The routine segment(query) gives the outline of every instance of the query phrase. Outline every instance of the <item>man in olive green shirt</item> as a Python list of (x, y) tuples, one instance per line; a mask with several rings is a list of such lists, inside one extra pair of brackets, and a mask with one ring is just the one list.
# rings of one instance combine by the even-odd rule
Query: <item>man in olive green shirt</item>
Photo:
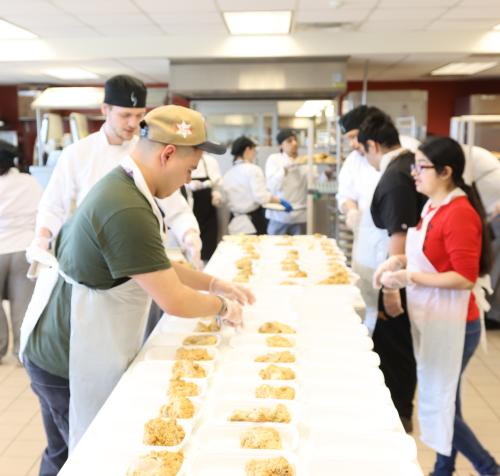
[(24, 343), (24, 362), (41, 405), (48, 445), (43, 457), (40, 474), (44, 476), (56, 475), (67, 457), (68, 447), (72, 448), (85, 430), (140, 347), (151, 296), (166, 313), (184, 317), (219, 315), (233, 325), (241, 325), (241, 304), (254, 302), (251, 291), (169, 261), (163, 246), (162, 217), (154, 199), (167, 197), (189, 180), (191, 171), (196, 168), (203, 150), (218, 154), (225, 152), (223, 147), (206, 141), (206, 131), (203, 119), (199, 113), (179, 106), (163, 106), (148, 113), (141, 125), (141, 138), (131, 156), (94, 186), (69, 222), (62, 228), (56, 243), (57, 266), (50, 270), (55, 285), (48, 292), (40, 278), (23, 325)]

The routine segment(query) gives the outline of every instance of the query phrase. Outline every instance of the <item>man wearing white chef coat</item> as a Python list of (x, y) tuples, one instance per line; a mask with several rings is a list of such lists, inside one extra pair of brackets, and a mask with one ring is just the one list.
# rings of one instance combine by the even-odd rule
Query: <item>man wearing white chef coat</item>
[[(33, 244), (47, 250), (51, 241), (55, 238), (64, 223), (81, 203), (94, 184), (120, 163), (123, 158), (132, 150), (137, 142), (138, 125), (145, 113), (147, 91), (143, 82), (136, 78), (126, 75), (116, 75), (105, 82), (105, 93), (102, 111), (106, 119), (100, 130), (69, 146), (62, 153), (57, 162), (41, 201), (37, 217), (36, 236)], [(158, 202), (165, 215), (165, 223), (171, 229), (180, 245), (188, 251), (194, 265), (200, 269), (201, 241), (199, 235), (199, 226), (188, 204), (177, 190), (172, 196)]]
[(171, 105), (157, 108), (147, 114), (141, 124), (141, 138), (130, 154), (91, 189), (73, 216), (63, 227), (57, 237), (54, 256), (40, 249), (35, 250), (37, 261), (43, 265), (21, 331), (21, 353), (34, 390), (40, 401), (48, 445), (42, 459), (40, 476), (55, 476), (63, 465), (69, 450), (75, 446), (141, 347), (151, 297), (168, 313), (186, 318), (217, 315), (235, 326), (241, 325), (242, 311), (240, 304), (254, 302), (253, 294), (243, 287), (220, 280), (169, 260), (165, 252), (163, 215), (154, 198), (161, 199), (171, 194), (190, 179), (190, 172), (196, 168), (203, 150), (216, 154), (223, 154), (226, 148), (206, 140), (205, 122), (198, 112), (178, 106)]
[[(388, 235), (386, 230), (380, 229), (374, 225), (370, 210), (373, 194), (382, 173), (368, 163), (357, 140), (358, 131), (365, 118), (374, 113), (381, 112), (379, 108), (360, 105), (342, 116), (339, 121), (342, 134), (349, 140), (352, 150), (343, 164), (339, 174), (337, 200), (339, 208), (346, 216), (346, 225), (354, 232), (354, 239), (352, 255), (352, 268), (360, 277), (358, 284), (366, 305), (365, 324), (372, 334), (376, 323), (378, 308), (378, 291), (372, 288), (372, 277), (379, 264), (386, 260), (388, 249)], [(400, 141), (402, 148), (415, 152), (420, 142), (412, 137), (400, 135)]]
[(306, 234), (306, 212), (308, 177), (308, 169), (307, 164), (298, 164), (297, 159), (299, 146), (296, 132), (292, 129), (283, 129), (278, 134), (276, 139), (280, 147), (280, 152), (269, 156), (266, 163), (265, 172), (267, 187), (273, 195), (287, 200), (294, 209), (290, 211), (266, 210), (266, 216), (269, 220), (268, 229), (268, 235), (282, 235), (286, 234), (295, 235)]

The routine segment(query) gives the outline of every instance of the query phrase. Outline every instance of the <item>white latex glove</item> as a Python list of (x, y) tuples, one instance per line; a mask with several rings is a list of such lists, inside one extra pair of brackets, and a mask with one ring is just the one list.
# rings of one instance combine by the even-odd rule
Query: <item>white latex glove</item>
[(47, 237), (43, 236), (36, 236), (26, 250), (26, 258), (29, 263), (33, 263), (32, 250), (36, 249), (40, 249), (44, 251), (49, 251), (50, 247), (51, 240)]
[(387, 271), (382, 274), (380, 281), (384, 287), (394, 289), (400, 289), (405, 287), (413, 283), (411, 276), (411, 272), (407, 269), (403, 269), (398, 271)]
[(213, 185), (211, 180), (209, 179), (206, 180), (202, 182), (203, 186), (203, 188), (211, 188)]
[(404, 309), (402, 308), (400, 292), (396, 289), (392, 289), (382, 288), (383, 298), (383, 302), (385, 314), (390, 317), (396, 317), (400, 315), (404, 312)]
[(241, 305), (236, 301), (232, 299), (226, 299), (225, 301), (227, 306), (227, 310), (225, 314), (221, 316), (223, 323), (224, 323), (236, 328), (240, 328), (243, 327), (243, 313)]
[(373, 276), (373, 287), (376, 289), (380, 289), (382, 286), (380, 279), (383, 273), (389, 271), (397, 271), (404, 268), (405, 264), (396, 256), (392, 256), (379, 265)]
[(212, 199), (212, 205), (217, 208), (221, 206), (223, 201), (222, 198), (222, 196), (220, 192), (216, 190), (213, 190), (211, 195)]
[(204, 187), (204, 185), (202, 181), (196, 180), (192, 180), (185, 186), (188, 188), (192, 191), (194, 192), (195, 191), (202, 190)]
[(183, 246), (186, 250), (190, 261), (196, 269), (201, 270), (203, 267), (203, 263), (201, 257), (202, 242), (198, 231), (193, 229), (189, 229), (184, 235), (183, 240)]
[(214, 294), (221, 295), (224, 297), (238, 301), (238, 303), (242, 305), (247, 304), (253, 304), (255, 301), (255, 297), (249, 289), (239, 285), (235, 284), (213, 277), (210, 282), (208, 290), (210, 294)]
[(350, 208), (346, 214), (346, 218), (345, 221), (346, 225), (349, 229), (353, 231), (357, 229), (361, 218), (361, 213), (359, 209), (355, 208)]

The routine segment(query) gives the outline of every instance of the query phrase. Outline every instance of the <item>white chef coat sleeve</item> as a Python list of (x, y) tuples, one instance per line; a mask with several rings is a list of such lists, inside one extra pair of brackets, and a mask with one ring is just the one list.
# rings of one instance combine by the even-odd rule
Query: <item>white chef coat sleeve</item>
[(500, 161), (490, 152), (482, 147), (474, 146), (472, 149), (472, 156), (467, 159), (467, 147), (465, 147), (466, 151), (466, 159), (470, 164), (472, 178), (487, 213), (491, 214), (495, 208), (495, 204), (500, 200)]
[(51, 232), (53, 237), (56, 237), (65, 221), (69, 218), (71, 212), (72, 204), (76, 204), (76, 192), (75, 172), (73, 169), (73, 164), (76, 150), (73, 144), (62, 152), (51, 175), (49, 182), (45, 189), (38, 207), (38, 211), (36, 221), (36, 230), (42, 228), (48, 228)]
[(182, 244), (184, 235), (188, 230), (193, 229), (199, 232), (199, 225), (190, 207), (186, 200), (182, 195), (179, 190), (178, 190), (168, 197), (163, 199), (157, 199), (158, 204), (164, 213), (164, 222), (172, 231), (177, 239), (178, 243)]
[(338, 191), (336, 197), (339, 210), (341, 210), (344, 203), (348, 200), (359, 201), (359, 197), (355, 185), (356, 179), (355, 166), (354, 168), (357, 151), (353, 151), (348, 155), (341, 168), (338, 177)]
[(207, 154), (205, 155), (209, 178), (212, 183), (212, 189), (220, 191), (222, 184), (222, 176), (218, 160), (210, 155)]
[(268, 189), (275, 195), (279, 195), (280, 193), (285, 175), (285, 170), (281, 162), (281, 158), (279, 154), (276, 154), (269, 156), (266, 162), (265, 171), (266, 178), (267, 184)]
[(251, 189), (253, 200), (261, 205), (265, 204), (270, 202), (272, 198), (272, 194), (266, 187), (266, 183), (265, 178), (263, 172), (261, 168), (257, 166), (250, 168), (251, 173), (249, 177)]

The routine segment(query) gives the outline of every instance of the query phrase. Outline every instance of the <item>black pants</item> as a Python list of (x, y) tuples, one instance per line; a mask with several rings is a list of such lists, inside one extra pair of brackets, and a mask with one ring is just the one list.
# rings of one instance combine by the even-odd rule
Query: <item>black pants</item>
[(153, 301), (152, 302), (150, 309), (144, 337), (145, 342), (161, 319), (164, 312), (156, 303), (157, 302)]
[(265, 211), (263, 207), (260, 207), (253, 211), (248, 213), (253, 225), (256, 229), (256, 235), (264, 235), (267, 233), (267, 229), (268, 221), (265, 216)]
[(53, 375), (38, 367), (25, 357), (24, 362), (25, 368), (31, 380), (31, 387), (38, 398), (41, 406), (41, 412), (47, 440), (47, 447), (44, 452), (42, 458), (39, 475), (42, 476), (56, 476), (66, 461), (68, 456), (69, 422), (69, 403), (70, 399), (69, 380)]
[[(390, 391), (392, 399), (400, 417), (411, 418), (413, 411), (413, 401), (417, 382), (416, 371), (416, 364), (414, 356), (408, 316), (407, 312), (395, 318), (387, 317), (383, 319), (378, 318), (373, 335), (374, 349), (379, 355), (381, 362), (380, 368), (384, 375), (386, 384)], [(379, 311), (384, 313), (381, 292), (379, 298)], [(402, 305), (406, 310), (406, 297), (403, 289), (402, 294)]]

